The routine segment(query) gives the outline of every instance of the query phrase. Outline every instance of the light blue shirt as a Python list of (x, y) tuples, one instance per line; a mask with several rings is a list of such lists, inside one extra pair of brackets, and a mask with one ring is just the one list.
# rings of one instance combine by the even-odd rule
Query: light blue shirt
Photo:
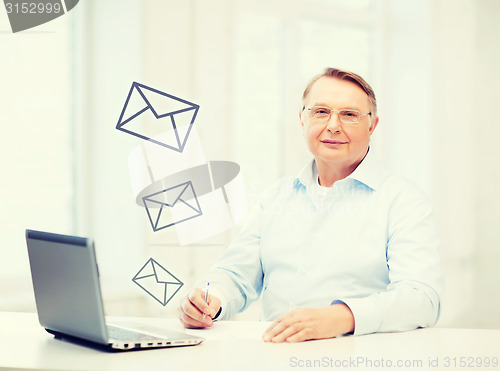
[(442, 271), (438, 248), (439, 241), (430, 203), (424, 195), (410, 182), (381, 168), (370, 151), (354, 172), (344, 179), (335, 182), (332, 188), (320, 187), (314, 161), (304, 168), (297, 178), (283, 178), (263, 197), (227, 250), (204, 279), (210, 281), (211, 293), (219, 297), (222, 303), (221, 319), (226, 319), (243, 310), (262, 295), (261, 320), (270, 321), (296, 307), (324, 307), (341, 302), (350, 307), (355, 319), (355, 335), (377, 332), (400, 331), (433, 325), (439, 317), (442, 282)]

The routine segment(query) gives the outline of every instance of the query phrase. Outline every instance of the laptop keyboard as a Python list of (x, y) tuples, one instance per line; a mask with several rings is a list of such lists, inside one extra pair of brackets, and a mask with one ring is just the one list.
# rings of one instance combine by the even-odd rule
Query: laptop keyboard
[(140, 341), (145, 340), (143, 341), (152, 340), (165, 340), (164, 338), (160, 338), (153, 335), (144, 334), (133, 331), (111, 326), (107, 326), (109, 338), (120, 341)]

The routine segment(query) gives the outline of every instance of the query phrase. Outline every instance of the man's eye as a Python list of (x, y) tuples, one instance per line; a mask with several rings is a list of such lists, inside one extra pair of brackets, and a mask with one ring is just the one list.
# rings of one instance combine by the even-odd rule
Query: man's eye
[(342, 114), (343, 116), (351, 118), (355, 118), (359, 116), (358, 112), (354, 111), (343, 111)]
[(317, 108), (319, 109), (313, 110), (314, 114), (323, 115), (329, 115), (330, 113), (330, 111), (326, 109), (322, 108)]

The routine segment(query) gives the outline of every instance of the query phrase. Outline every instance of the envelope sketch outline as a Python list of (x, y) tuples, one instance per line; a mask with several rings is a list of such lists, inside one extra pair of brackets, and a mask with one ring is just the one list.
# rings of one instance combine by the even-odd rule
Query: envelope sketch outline
[[(140, 138), (179, 152), (183, 151), (199, 109), (199, 105), (147, 86), (137, 82), (133, 82), (116, 126), (117, 129)], [(153, 138), (145, 133), (141, 133), (125, 127), (125, 125), (129, 123), (141, 115), (146, 112), (151, 112), (154, 116), (156, 120), (166, 119), (170, 119), (175, 138), (175, 145), (166, 143)], [(180, 128), (176, 122), (175, 116), (181, 114), (186, 113), (192, 111), (192, 117), (185, 132), (180, 133)], [(164, 112), (160, 112), (160, 108), (155, 108), (151, 101), (153, 97), (168, 102), (172, 106)], [(136, 106), (131, 108), (132, 113), (128, 112), (131, 105), (131, 99), (133, 99)], [(145, 92), (149, 93), (150, 99), (146, 96)]]
[(163, 306), (166, 306), (168, 303), (182, 287), (183, 283), (176, 277), (152, 258), (150, 258), (133, 278), (132, 281), (140, 287)]
[[(152, 227), (155, 232), (189, 220), (202, 215), (202, 211), (191, 181), (188, 181), (143, 197), (143, 202), (150, 222)], [(164, 219), (164, 210), (169, 207), (174, 215), (173, 220), (165, 222), (162, 226), (159, 222)], [(153, 209), (159, 208), (158, 212), (155, 216)]]

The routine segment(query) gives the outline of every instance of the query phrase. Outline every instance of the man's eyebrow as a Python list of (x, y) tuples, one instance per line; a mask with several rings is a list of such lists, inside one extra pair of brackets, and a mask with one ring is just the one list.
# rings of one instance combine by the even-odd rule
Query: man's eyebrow
[(330, 106), (328, 104), (324, 103), (316, 103), (311, 106), (317, 107), (315, 106), (325, 107), (329, 108)]
[[(323, 107), (333, 109), (329, 104), (320, 102), (319, 103), (315, 103), (310, 107)], [(361, 112), (361, 108), (354, 105), (348, 105), (340, 108), (338, 109), (349, 109), (356, 110)]]

